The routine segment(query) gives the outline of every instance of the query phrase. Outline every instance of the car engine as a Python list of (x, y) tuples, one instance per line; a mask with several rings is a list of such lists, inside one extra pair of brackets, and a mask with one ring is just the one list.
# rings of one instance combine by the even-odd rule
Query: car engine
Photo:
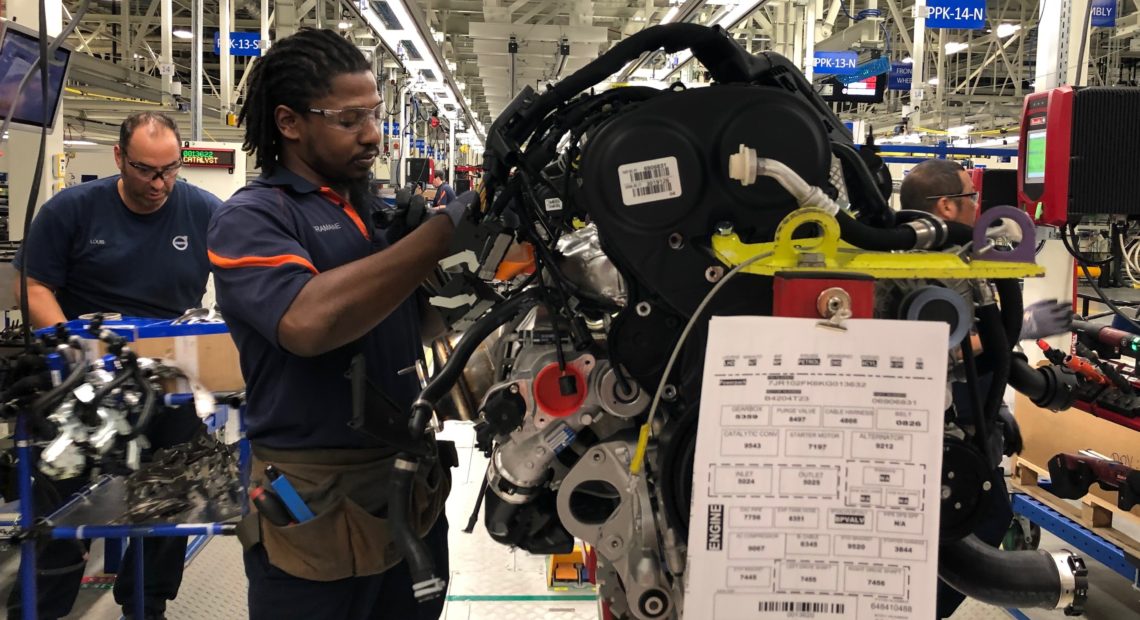
[[(789, 61), (773, 53), (750, 56), (721, 29), (676, 24), (645, 29), (540, 94), (526, 87), (490, 128), (478, 211), (456, 231), (455, 256), (426, 288), (431, 300), (463, 335), (411, 410), (409, 432), (421, 436), (438, 401), (456, 387), (477, 350), (480, 367), (490, 365), (490, 388), (466, 396), (477, 404), (477, 444), (491, 459), (486, 476), (484, 521), (494, 540), (538, 554), (567, 553), (579, 538), (596, 549), (598, 591), (613, 618), (648, 620), (681, 616), (694, 456), (708, 318), (713, 315), (773, 315), (781, 273), (750, 273), (748, 267), (769, 260), (782, 222), (793, 213), (808, 214), (808, 221), (784, 232), (794, 245), (834, 231), (852, 253), (888, 253), (901, 267), (876, 276), (874, 299), (857, 300), (874, 306), (876, 318), (947, 321), (952, 325), (948, 348), (961, 361), (947, 379), (946, 467), (970, 474), (944, 483), (941, 579), (958, 591), (999, 606), (1081, 609), (1085, 585), (1080, 559), (1067, 553), (998, 552), (970, 534), (977, 521), (1009, 498), (989, 490), (995, 459), (1021, 441), (998, 414), (1006, 383), (1058, 409), (1078, 379), (1062, 369), (1034, 369), (1012, 353), (1021, 322), (1021, 297), (1016, 278), (1032, 272), (1033, 229), (1009, 225), (1023, 220), (1012, 210), (976, 230), (916, 212), (893, 213), (886, 202), (892, 188), (885, 166), (871, 148), (856, 149), (850, 134)], [(687, 48), (709, 69), (714, 85), (690, 90), (679, 84), (663, 90), (632, 86), (594, 92), (594, 86), (639, 55), (662, 47), (669, 52)], [(439, 580), (413, 535), (400, 542), (421, 599), (440, 595)], [(406, 494), (410, 473), (431, 455), (406, 453), (398, 464), (392, 491), (394, 501)], [(959, 418), (948, 393), (956, 381), (977, 394), (971, 419)], [(521, 252), (533, 256), (533, 269), (496, 279), (501, 263)], [(722, 251), (729, 238), (753, 251), (745, 260)], [(975, 363), (968, 335), (975, 324), (984, 350)], [(835, 298), (820, 310), (850, 313), (853, 303)], [(1004, 261), (1006, 266), (979, 276), (984, 261)], [(1018, 583), (993, 583), (990, 574), (1018, 575)], [(981, 389), (978, 374), (993, 374), (989, 389)], [(973, 567), (1002, 565), (982, 578)]]

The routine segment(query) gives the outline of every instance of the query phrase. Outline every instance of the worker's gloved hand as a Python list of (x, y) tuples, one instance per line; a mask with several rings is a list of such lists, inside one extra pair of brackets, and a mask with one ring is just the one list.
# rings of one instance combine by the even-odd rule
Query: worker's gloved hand
[(1034, 340), (1064, 333), (1070, 330), (1072, 324), (1073, 314), (1071, 302), (1056, 300), (1043, 300), (1034, 303), (1024, 309), (1023, 323), (1020, 335), (1020, 340)]
[(394, 209), (382, 210), (376, 214), (376, 225), (385, 230), (389, 243), (394, 243), (409, 233), (430, 216), (424, 197), (413, 193), (413, 189), (410, 185), (396, 192), (396, 205)]
[(458, 227), (460, 222), (470, 209), (478, 203), (479, 199), (479, 195), (475, 192), (470, 190), (461, 194), (444, 206), (432, 209), (435, 214), (446, 214), (451, 220), (454, 226)]

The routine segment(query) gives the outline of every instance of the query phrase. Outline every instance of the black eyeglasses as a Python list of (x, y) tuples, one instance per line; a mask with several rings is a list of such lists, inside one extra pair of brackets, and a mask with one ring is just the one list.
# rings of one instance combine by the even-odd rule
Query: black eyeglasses
[(143, 177), (147, 178), (151, 181), (160, 179), (167, 181), (175, 178), (183, 165), (181, 161), (176, 162), (162, 168), (157, 168), (129, 160), (126, 160), (127, 164), (139, 172)]
[(937, 200), (943, 198), (969, 198), (973, 201), (976, 201), (978, 196), (978, 192), (970, 192), (968, 193), (962, 193), (948, 194), (929, 196), (926, 197), (927, 200)]
[(330, 126), (348, 132), (356, 132), (363, 128), (365, 123), (370, 120), (379, 127), (384, 115), (383, 102), (371, 108), (360, 107), (339, 109), (330, 109), (310, 108), (307, 112), (322, 115)]

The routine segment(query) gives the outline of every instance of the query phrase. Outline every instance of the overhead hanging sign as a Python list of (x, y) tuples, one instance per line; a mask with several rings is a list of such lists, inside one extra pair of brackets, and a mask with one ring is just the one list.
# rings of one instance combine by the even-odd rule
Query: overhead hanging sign
[(1092, 0), (1090, 9), (1091, 13), (1091, 25), (1094, 27), (1105, 27), (1112, 28), (1116, 26), (1116, 20), (1117, 4), (1116, 0)]
[(813, 73), (820, 75), (851, 75), (857, 70), (858, 53), (853, 51), (817, 51), (814, 55), (814, 64)]
[(399, 121), (383, 121), (383, 129), (384, 133), (394, 136), (399, 134)]
[(866, 79), (870, 77), (887, 73), (890, 69), (890, 61), (886, 58), (877, 58), (858, 66), (855, 71), (848, 75), (840, 76), (838, 79), (842, 84), (847, 85)]
[(425, 140), (423, 139), (416, 139), (415, 142), (415, 148), (421, 150), (425, 149)]
[[(230, 42), (230, 54), (234, 56), (261, 56), (260, 41), (260, 32), (232, 32), (229, 34)], [(214, 35), (214, 53), (220, 55), (220, 31), (216, 31)]]
[(930, 28), (961, 29), (984, 29), (986, 25), (986, 0), (926, 0), (926, 16), (925, 27)]
[(891, 63), (891, 67), (888, 76), (888, 89), (893, 90), (907, 91), (911, 90), (912, 81), (913, 65), (909, 63), (896, 62), (898, 63)]

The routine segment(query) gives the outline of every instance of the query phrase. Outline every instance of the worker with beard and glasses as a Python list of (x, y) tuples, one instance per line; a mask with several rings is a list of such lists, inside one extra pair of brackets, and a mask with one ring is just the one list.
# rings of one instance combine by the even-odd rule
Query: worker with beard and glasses
[[(276, 43), (251, 70), (249, 89), (239, 120), (245, 127), (244, 149), (254, 155), (262, 176), (237, 192), (211, 220), (207, 242), (220, 306), (237, 346), (247, 389), (246, 434), (252, 446), (251, 497), (272, 494), (283, 482), (293, 486), (303, 505), (285, 504), (285, 511), (256, 510), (240, 524), (252, 620), (325, 618), (434, 619), (442, 612), (442, 599), (433, 604), (416, 605), (409, 568), (394, 546), (388, 524), (387, 489), (400, 438), (369, 431), (400, 415), (405, 418), (420, 389), (414, 367), (423, 353), (421, 309), (415, 292), (447, 252), (454, 230), (476, 197), (469, 192), (397, 235), (374, 224), (379, 201), (368, 192), (369, 175), (378, 154), (383, 107), (371, 63), (348, 41), (332, 30), (304, 29)], [(441, 575), (447, 575), (447, 523), (441, 511), (450, 487), (446, 446), (432, 437), (420, 448), (439, 452), (433, 468), (422, 467), (413, 485), (408, 520), (426, 544)], [(354, 378), (366, 377), (368, 398), (354, 419)]]

